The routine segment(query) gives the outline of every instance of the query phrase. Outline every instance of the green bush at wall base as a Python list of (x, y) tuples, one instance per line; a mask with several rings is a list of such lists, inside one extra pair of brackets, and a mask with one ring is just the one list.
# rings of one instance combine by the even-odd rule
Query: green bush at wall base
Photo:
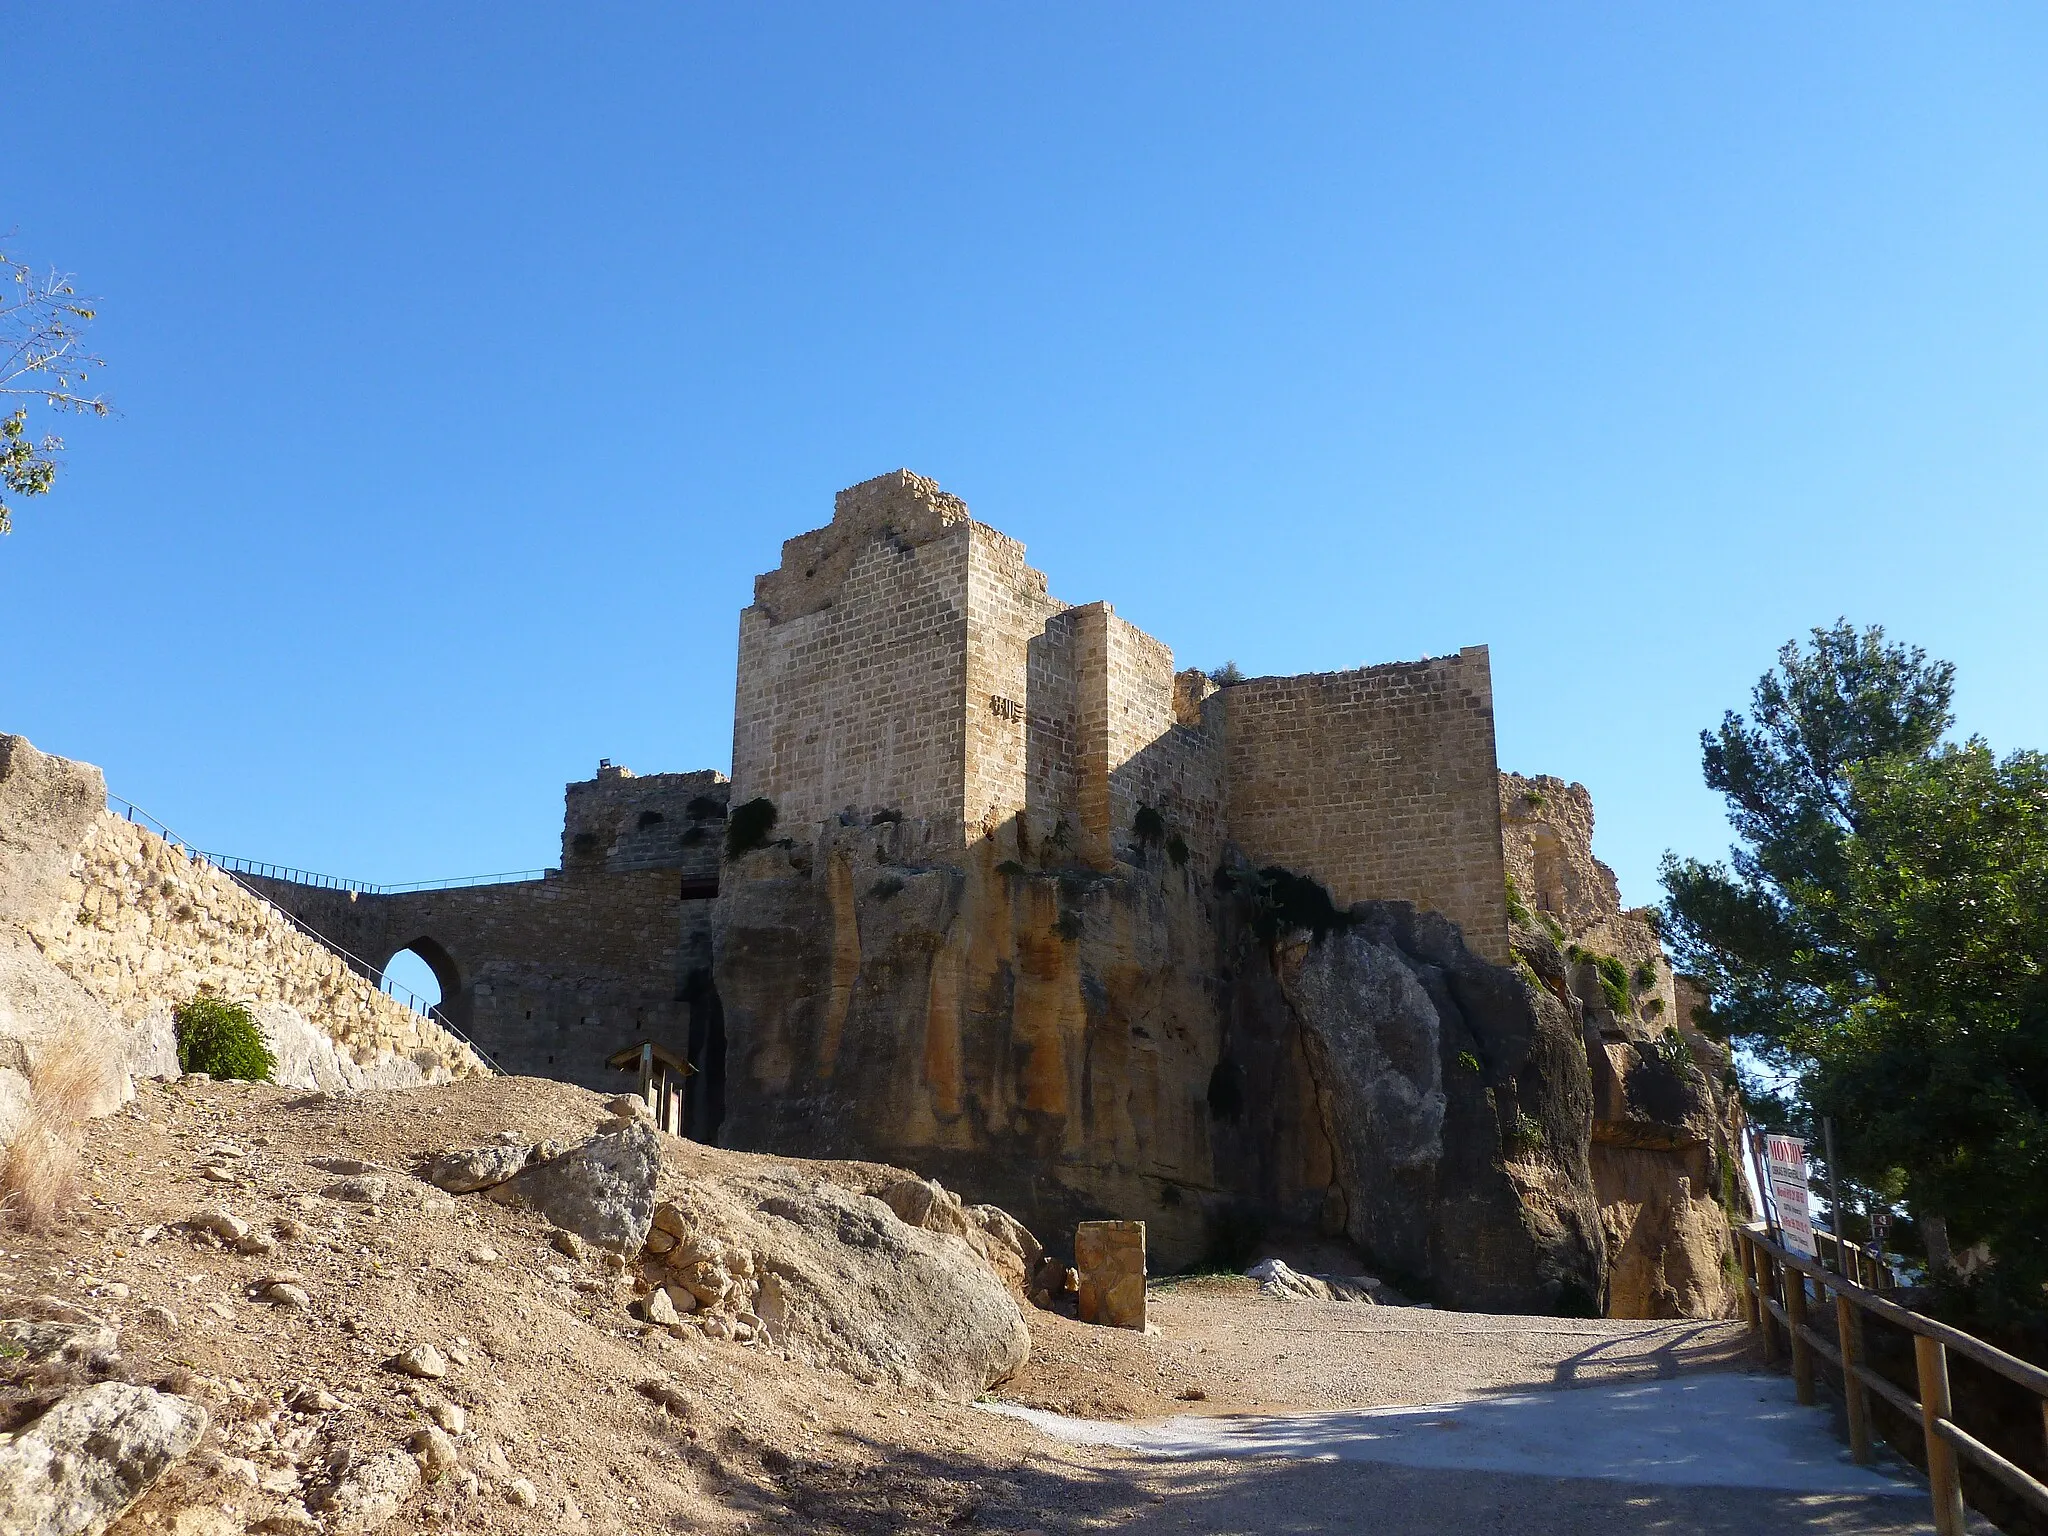
[(202, 993), (174, 1009), (174, 1027), (181, 1070), (203, 1073), (219, 1079), (271, 1082), (276, 1063), (246, 1005)]

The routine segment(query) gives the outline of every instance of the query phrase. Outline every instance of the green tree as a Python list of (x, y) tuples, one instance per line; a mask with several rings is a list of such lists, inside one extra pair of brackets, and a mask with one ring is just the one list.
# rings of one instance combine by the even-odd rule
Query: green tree
[(84, 346), (84, 331), (97, 316), (88, 302), (77, 296), (71, 277), (51, 271), (40, 276), (31, 266), (0, 252), (7, 285), (0, 292), (0, 535), (11, 530), (11, 499), (47, 494), (54, 482), (64, 441), (53, 433), (35, 434), (29, 426), (30, 404), (38, 402), (51, 412), (108, 415), (111, 408), (101, 395), (88, 392), (93, 371), (105, 364)]
[(1781, 651), (1778, 669), (1757, 684), (1749, 719), (1731, 713), (1702, 739), (1706, 783), (1724, 794), (1739, 842), (1727, 865), (1665, 858), (1667, 931), (1681, 967), (1704, 979), (1711, 998), (1703, 1022), (1792, 1078), (1798, 1114), (1835, 1117), (1845, 1175), (1867, 1188), (1901, 1191), (1917, 1214), (1944, 1216), (1958, 1242), (1988, 1241), (2002, 1292), (2038, 1307), (2048, 1259), (2048, 759), (2024, 751), (1999, 762), (1980, 741), (1946, 745), (1954, 668), (1841, 622)]

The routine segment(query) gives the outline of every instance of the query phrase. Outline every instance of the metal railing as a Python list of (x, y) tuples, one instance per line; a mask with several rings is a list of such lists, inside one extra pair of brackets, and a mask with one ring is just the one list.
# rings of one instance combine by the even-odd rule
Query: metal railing
[(230, 872), (310, 887), (371, 895), (404, 894), (545, 879), (551, 871), (547, 869), (533, 869), (402, 883), (381, 883), (325, 874), (232, 855), (209, 853), (204, 855), (208, 862)]
[[(2040, 1396), (2044, 1442), (2048, 1442), (2048, 1372), (1955, 1328), (1908, 1309), (1770, 1239), (1760, 1227), (1742, 1227), (1736, 1233), (1742, 1267), (1745, 1321), (1760, 1334), (1766, 1363), (1775, 1363), (1787, 1353), (1799, 1403), (1815, 1403), (1815, 1355), (1832, 1363), (1841, 1375), (1852, 1458), (1867, 1465), (1874, 1457), (1869, 1396), (1873, 1393), (1922, 1427), (1937, 1536), (1965, 1536), (1966, 1524), (1959, 1454), (2000, 1482), (2035, 1510), (2048, 1515), (2048, 1485), (1965, 1430), (1957, 1421), (1947, 1361), (1952, 1351)], [(1872, 1315), (1913, 1335), (1917, 1400), (1865, 1364), (1864, 1319)], [(1811, 1327), (1810, 1304), (1825, 1307), (1832, 1291), (1836, 1327), (1833, 1341)]]
[(496, 1075), (507, 1075), (499, 1065), (460, 1029), (453, 1025), (441, 1007), (382, 975), (378, 967), (347, 951), (248, 884), (239, 871), (193, 845), (155, 817), (128, 800), (110, 792), (106, 795), (108, 811), (151, 832), (189, 859), (218, 868), (243, 891), (304, 935), (343, 961), (393, 999), (404, 1003), (417, 1015), (429, 1019), (465, 1046)]

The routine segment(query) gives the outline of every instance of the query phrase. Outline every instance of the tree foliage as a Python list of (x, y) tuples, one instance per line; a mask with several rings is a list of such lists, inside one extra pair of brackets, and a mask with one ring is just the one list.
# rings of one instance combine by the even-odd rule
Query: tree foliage
[(89, 302), (78, 297), (71, 277), (52, 271), (39, 275), (34, 268), (0, 251), (6, 284), (0, 291), (0, 535), (10, 531), (14, 500), (48, 493), (54, 482), (64, 441), (52, 433), (37, 434), (30, 429), (29, 407), (36, 402), (51, 412), (108, 415), (111, 409), (103, 397), (90, 391), (92, 373), (105, 363), (85, 347), (84, 332), (97, 316)]
[(2001, 1293), (2038, 1307), (2048, 1272), (2048, 756), (2021, 751), (1999, 760), (1982, 741), (1946, 742), (1954, 675), (1949, 665), (1842, 622), (1780, 652), (1778, 670), (1759, 681), (1748, 719), (1732, 713), (1702, 739), (1706, 782), (1725, 796), (1739, 841), (1728, 865), (1665, 858), (1667, 929), (1681, 967), (1704, 979), (1711, 998), (1703, 1022), (1792, 1076), (1799, 1110), (1836, 1119), (1845, 1174), (1868, 1188), (1900, 1191), (1918, 1215), (1943, 1215), (1959, 1243), (1987, 1242)]

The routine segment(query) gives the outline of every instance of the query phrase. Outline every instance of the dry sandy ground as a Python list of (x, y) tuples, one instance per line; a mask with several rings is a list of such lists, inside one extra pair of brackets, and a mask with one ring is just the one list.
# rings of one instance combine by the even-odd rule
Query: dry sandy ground
[[(1163, 1459), (1062, 1444), (982, 1406), (908, 1399), (786, 1361), (762, 1345), (677, 1341), (628, 1319), (624, 1278), (595, 1261), (566, 1259), (539, 1217), (464, 1196), (447, 1212), (368, 1207), (320, 1195), (338, 1176), (319, 1161), (346, 1156), (403, 1168), (421, 1151), (482, 1141), (501, 1129), (579, 1139), (604, 1120), (598, 1096), (555, 1083), (505, 1079), (342, 1098), (242, 1084), (145, 1085), (135, 1105), (93, 1128), (87, 1199), (66, 1231), (39, 1237), (0, 1232), (0, 1300), (52, 1294), (119, 1321), (123, 1376), (202, 1395), (216, 1420), (200, 1450), (114, 1528), (118, 1533), (291, 1530), (291, 1499), (336, 1446), (376, 1451), (408, 1440), (441, 1402), (464, 1408), (463, 1466), (479, 1478), (429, 1484), (385, 1530), (670, 1532), (755, 1531), (1513, 1532), (1523, 1536), (1611, 1527), (1657, 1532), (1922, 1530), (1918, 1501), (1678, 1488), (1324, 1461)], [(1156, 1337), (1100, 1330), (1028, 1308), (1036, 1357), (1003, 1397), (1094, 1418), (1418, 1402), (1746, 1364), (1732, 1325), (1650, 1325), (1502, 1318), (1265, 1299), (1246, 1281), (1164, 1283), (1155, 1293)], [(172, 1226), (202, 1207), (230, 1208), (262, 1231), (281, 1221), (298, 1234), (265, 1258), (199, 1244)], [(444, 1381), (416, 1384), (381, 1364), (416, 1342), (461, 1354)], [(300, 1273), (312, 1306), (288, 1311), (251, 1299), (253, 1283), (284, 1268)], [(302, 1383), (324, 1387), (349, 1407), (311, 1416), (280, 1408), (281, 1394)], [(22, 1420), (53, 1385), (18, 1381), (0, 1394), (0, 1429)], [(665, 1152), (684, 1167), (740, 1156), (669, 1141)], [(639, 1388), (660, 1381), (680, 1391), (681, 1410), (657, 1407)], [(531, 1508), (507, 1498), (515, 1477), (534, 1485)], [(147, 1320), (152, 1306), (176, 1313), (175, 1327)]]

